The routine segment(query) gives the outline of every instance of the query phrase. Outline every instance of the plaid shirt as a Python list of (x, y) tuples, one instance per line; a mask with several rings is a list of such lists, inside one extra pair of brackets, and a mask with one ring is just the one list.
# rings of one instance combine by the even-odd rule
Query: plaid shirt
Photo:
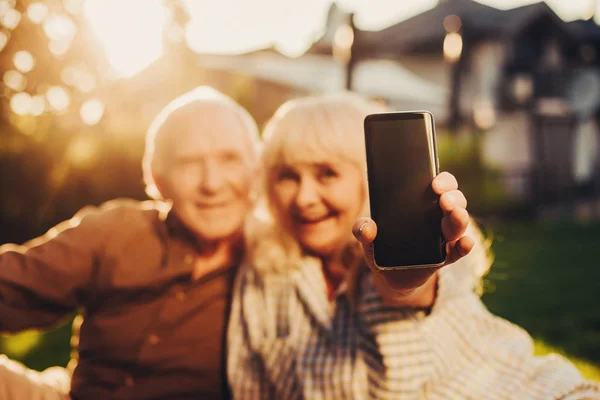
[(373, 286), (370, 273), (361, 276), (356, 297), (343, 289), (333, 302), (329, 302), (320, 263), (306, 259), (299, 268), (284, 275), (260, 275), (251, 268), (244, 268), (237, 277), (228, 336), (228, 376), (235, 399), (521, 399), (600, 399), (600, 388), (597, 384), (585, 381), (574, 366), (559, 356), (534, 357), (532, 340), (524, 330), (488, 312), (477, 295), (464, 284), (470, 281), (458, 263), (440, 270), (438, 295), (435, 304), (429, 314), (421, 310), (384, 306)]

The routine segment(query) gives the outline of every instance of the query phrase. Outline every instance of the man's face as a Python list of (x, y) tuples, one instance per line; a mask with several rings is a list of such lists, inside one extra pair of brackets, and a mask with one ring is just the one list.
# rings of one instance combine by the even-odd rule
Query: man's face
[(183, 224), (201, 241), (212, 241), (225, 240), (239, 233), (252, 204), (250, 193), (255, 182), (255, 156), (249, 134), (239, 118), (234, 112), (223, 106), (189, 105), (187, 110), (173, 116), (163, 129), (167, 129), (167, 139), (157, 145), (164, 146), (156, 150), (162, 152), (163, 167), (155, 175), (155, 181), (164, 198), (172, 200), (173, 210), (178, 216)]

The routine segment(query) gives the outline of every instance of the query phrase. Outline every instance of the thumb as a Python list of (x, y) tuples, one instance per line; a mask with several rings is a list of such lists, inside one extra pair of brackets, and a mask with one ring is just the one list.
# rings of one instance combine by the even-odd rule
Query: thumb
[(357, 240), (361, 242), (363, 249), (365, 258), (370, 267), (373, 267), (374, 253), (373, 246), (372, 242), (373, 242), (376, 236), (377, 232), (377, 225), (373, 220), (369, 218), (364, 217), (358, 219), (354, 224), (352, 231)]

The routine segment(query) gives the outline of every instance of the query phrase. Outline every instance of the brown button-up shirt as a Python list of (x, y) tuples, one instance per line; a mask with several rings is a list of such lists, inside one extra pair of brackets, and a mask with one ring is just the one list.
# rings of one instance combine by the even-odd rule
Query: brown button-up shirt
[(196, 280), (191, 279), (196, 252), (193, 240), (171, 212), (159, 202), (113, 201), (99, 208), (85, 208), (72, 219), (50, 230), (47, 234), (22, 246), (7, 245), (0, 247), (0, 331), (13, 332), (29, 328), (48, 327), (78, 310), (84, 318), (78, 330), (78, 363), (73, 374), (71, 395), (75, 399), (176, 399), (203, 398), (218, 399), (224, 396), (223, 350), (227, 315), (235, 267), (225, 267), (211, 272)]

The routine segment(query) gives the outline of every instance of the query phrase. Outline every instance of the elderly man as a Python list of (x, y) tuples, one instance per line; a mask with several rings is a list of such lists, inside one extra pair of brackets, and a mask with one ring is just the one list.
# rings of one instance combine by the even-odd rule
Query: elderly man
[(251, 116), (230, 98), (203, 86), (170, 103), (157, 117), (149, 129), (144, 164), (144, 174), (148, 192), (156, 201), (115, 200), (97, 208), (87, 208), (42, 236), (22, 246), (7, 245), (0, 247), (0, 332), (16, 332), (31, 328), (48, 328), (79, 310), (83, 320), (77, 330), (78, 356), (70, 387), (65, 393), (51, 380), (51, 374), (30, 371), (5, 358), (0, 358), (0, 399), (63, 399), (69, 396), (73, 399), (144, 399), (223, 398), (226, 392), (223, 356), (226, 323), (233, 277), (243, 254), (242, 226), (252, 204), (257, 162), (258, 130)]

